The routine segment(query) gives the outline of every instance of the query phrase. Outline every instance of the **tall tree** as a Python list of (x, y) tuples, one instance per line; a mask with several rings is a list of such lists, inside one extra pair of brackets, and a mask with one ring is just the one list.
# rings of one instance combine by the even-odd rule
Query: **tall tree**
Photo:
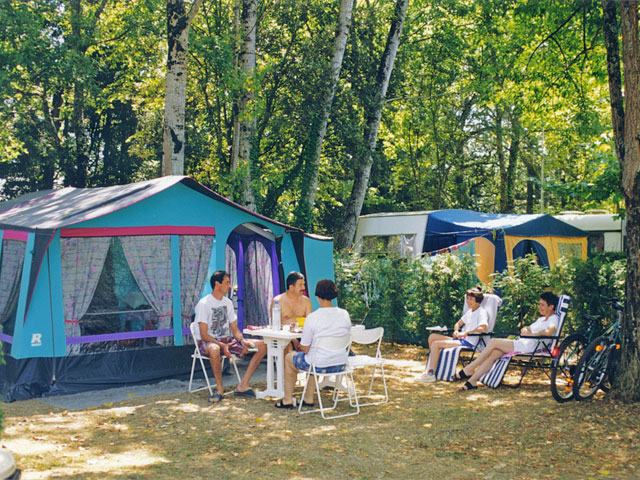
[(614, 0), (602, 0), (605, 44), (607, 52), (607, 61), (612, 119), (616, 151), (620, 165), (621, 176), (620, 181), (626, 209), (627, 263), (625, 294), (625, 307), (622, 328), (622, 358), (618, 368), (616, 385), (621, 398), (626, 401), (640, 401), (640, 395), (640, 60), (638, 26), (638, 0), (620, 0), (620, 20), (622, 35), (622, 62), (624, 69), (624, 97), (622, 93), (622, 84), (620, 66), (617, 13)]
[(382, 56), (376, 79), (376, 87), (371, 104), (368, 108), (365, 135), (365, 142), (364, 150), (361, 154), (354, 174), (354, 179), (350, 197), (346, 206), (342, 227), (336, 237), (336, 248), (344, 248), (350, 245), (354, 238), (358, 220), (368, 185), (375, 152), (382, 111), (385, 102), (387, 90), (400, 40), (409, 0), (397, 0), (384, 52)]
[(184, 0), (166, 0), (168, 56), (167, 54), (163, 133), (163, 150), (162, 175), (182, 175), (184, 171), (185, 131), (185, 111), (187, 76), (188, 38), (191, 25), (201, 6), (203, 0), (193, 0), (188, 13), (187, 6)]
[(323, 85), (324, 90), (318, 110), (312, 114), (309, 134), (303, 146), (301, 155), (303, 164), (300, 199), (297, 205), (295, 214), (297, 226), (307, 230), (311, 228), (313, 223), (313, 211), (318, 185), (320, 157), (324, 138), (326, 133), (328, 120), (342, 66), (344, 54), (350, 29), (354, 0), (341, 0), (338, 18), (338, 25), (334, 41), (332, 57), (330, 65), (330, 76)]
[[(239, 202), (252, 211), (256, 211), (256, 202), (252, 184), (252, 147), (255, 142), (256, 124), (256, 115), (253, 103), (255, 98), (255, 87), (254, 83), (256, 66), (256, 38), (257, 16), (257, 0), (241, 0), (241, 5), (239, 19), (236, 23), (240, 33), (240, 45), (237, 57), (237, 64), (242, 76), (242, 84), (236, 101), (231, 171), (240, 182), (240, 195)], [(253, 155), (258, 154), (254, 150)]]

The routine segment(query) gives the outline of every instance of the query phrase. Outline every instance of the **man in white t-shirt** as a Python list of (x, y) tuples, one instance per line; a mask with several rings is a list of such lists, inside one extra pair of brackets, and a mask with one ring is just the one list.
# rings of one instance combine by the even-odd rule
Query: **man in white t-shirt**
[(200, 338), (199, 347), (201, 352), (205, 352), (209, 357), (216, 382), (217, 392), (208, 399), (212, 403), (217, 403), (222, 400), (224, 393), (222, 380), (221, 355), (230, 358), (232, 354), (241, 356), (250, 352), (255, 352), (250, 361), (244, 376), (234, 391), (234, 395), (255, 397), (255, 392), (249, 387), (249, 381), (267, 351), (267, 347), (262, 340), (245, 340), (237, 325), (237, 321), (232, 301), (226, 295), (230, 288), (230, 278), (228, 273), (224, 271), (216, 271), (211, 278), (212, 293), (201, 299), (195, 307), (195, 320), (199, 325)]

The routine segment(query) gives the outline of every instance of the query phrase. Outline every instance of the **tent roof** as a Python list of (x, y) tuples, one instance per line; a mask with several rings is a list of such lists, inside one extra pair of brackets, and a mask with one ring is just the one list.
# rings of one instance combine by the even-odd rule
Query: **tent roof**
[(252, 212), (216, 193), (189, 177), (183, 176), (166, 176), (146, 181), (124, 185), (94, 188), (66, 188), (28, 194), (12, 201), (0, 203), (0, 228), (13, 228), (23, 230), (54, 230), (108, 214), (136, 203), (180, 183), (209, 197), (246, 212), (265, 222), (297, 230), (297, 229)]
[(470, 236), (477, 233), (477, 236), (483, 235), (491, 231), (502, 230), (506, 235), (525, 236), (543, 236), (586, 237), (587, 233), (580, 229), (572, 226), (547, 214), (495, 214), (483, 213), (466, 210), (442, 210), (429, 214), (428, 233), (464, 233)]

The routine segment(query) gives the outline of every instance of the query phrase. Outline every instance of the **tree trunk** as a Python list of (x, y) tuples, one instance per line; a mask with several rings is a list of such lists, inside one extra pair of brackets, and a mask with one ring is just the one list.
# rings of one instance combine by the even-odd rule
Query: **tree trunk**
[(350, 27), (354, 0), (341, 0), (337, 30), (334, 42), (331, 64), (331, 77), (325, 91), (319, 111), (312, 114), (311, 130), (302, 149), (301, 157), (304, 166), (302, 175), (301, 190), (301, 198), (297, 205), (295, 214), (297, 227), (307, 230), (311, 229), (313, 222), (313, 212), (319, 175), (319, 161), (323, 142), (326, 132), (329, 115), (340, 73)]
[(187, 71), (188, 36), (191, 24), (202, 4), (202, 0), (194, 0), (187, 15), (184, 0), (166, 0), (168, 55), (166, 69), (165, 97), (163, 131), (163, 148), (162, 175), (184, 175), (185, 111)]
[(620, 65), (618, 57), (618, 30), (613, 0), (602, 0), (605, 43), (607, 51), (607, 64), (609, 76), (610, 98), (616, 147), (621, 173), (621, 188), (625, 199), (627, 246), (626, 244), (627, 264), (625, 295), (625, 307), (622, 325), (622, 338), (621, 361), (618, 367), (615, 385), (618, 397), (627, 402), (640, 401), (640, 204), (640, 58), (638, 44), (638, 0), (622, 0), (620, 16), (622, 31), (622, 48), (624, 71), (624, 107), (622, 103)]
[(514, 190), (516, 179), (516, 173), (519, 154), (520, 149), (521, 135), (522, 130), (520, 120), (520, 112), (516, 106), (509, 113), (509, 117), (511, 130), (508, 163), (506, 172), (505, 205), (504, 213), (512, 213), (515, 209), (515, 199)]
[(366, 142), (364, 151), (354, 173), (354, 181), (351, 194), (347, 206), (342, 227), (336, 236), (336, 248), (346, 248), (352, 243), (368, 185), (376, 146), (378, 130), (387, 90), (401, 36), (403, 26), (409, 0), (397, 0), (384, 52), (381, 61), (376, 80), (376, 89), (371, 109), (367, 114), (365, 137)]
[(497, 106), (495, 114), (496, 156), (497, 156), (500, 178), (499, 190), (500, 200), (500, 212), (503, 213), (507, 212), (507, 175), (504, 149), (503, 114), (501, 109)]
[(254, 92), (253, 78), (256, 66), (256, 52), (257, 0), (242, 0), (242, 9), (240, 17), (240, 27), (241, 33), (240, 50), (238, 56), (238, 66), (243, 76), (243, 84), (237, 102), (237, 109), (234, 124), (234, 135), (231, 168), (234, 175), (240, 180), (240, 195), (239, 202), (252, 211), (256, 211), (256, 202), (251, 179), (252, 149), (255, 137), (256, 125), (255, 112), (253, 108)]
[[(84, 75), (81, 68), (74, 69), (73, 104), (71, 122), (71, 127), (74, 135), (73, 164), (68, 163), (65, 173), (65, 185), (77, 187), (86, 187), (88, 156), (87, 151), (88, 141), (86, 133), (84, 114), (85, 101), (84, 94)], [(70, 4), (70, 10), (71, 36), (69, 44), (72, 50), (76, 52), (78, 59), (85, 55), (86, 48), (83, 44), (83, 38), (82, 25), (84, 21), (81, 0), (72, 0)]]

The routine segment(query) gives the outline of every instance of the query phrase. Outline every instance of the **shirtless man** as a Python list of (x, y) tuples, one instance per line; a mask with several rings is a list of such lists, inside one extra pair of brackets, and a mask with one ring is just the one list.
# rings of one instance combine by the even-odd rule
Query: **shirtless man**
[[(305, 289), (305, 280), (302, 274), (294, 271), (287, 276), (286, 283), (286, 292), (276, 296), (271, 303), (270, 311), (272, 312), (275, 301), (278, 301), (281, 309), (281, 325), (285, 325), (289, 324), (292, 328), (296, 326), (296, 317), (305, 317), (312, 312), (312, 305), (310, 299), (304, 295)], [(299, 343), (295, 339), (292, 343), (297, 351), (299, 347)], [(285, 350), (285, 354), (289, 352), (291, 347), (287, 346)]]

